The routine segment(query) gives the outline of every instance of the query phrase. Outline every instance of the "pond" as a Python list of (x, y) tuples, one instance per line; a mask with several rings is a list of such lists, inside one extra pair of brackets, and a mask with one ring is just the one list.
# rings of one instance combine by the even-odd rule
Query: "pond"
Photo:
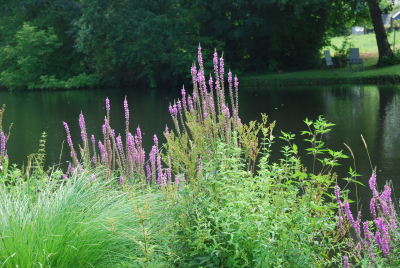
[[(341, 150), (350, 157), (350, 153), (344, 144), (345, 142), (354, 152), (357, 172), (362, 175), (359, 179), (366, 187), (358, 187), (358, 195), (363, 205), (362, 214), (369, 215), (369, 202), (371, 194), (367, 184), (371, 174), (371, 167), (366, 150), (360, 135), (362, 134), (367, 144), (373, 167), (377, 169), (378, 188), (382, 190), (386, 180), (392, 180), (396, 192), (400, 191), (400, 181), (397, 177), (400, 173), (400, 87), (381, 85), (361, 86), (339, 85), (331, 86), (240, 88), (239, 101), (239, 114), (243, 122), (247, 123), (251, 120), (261, 120), (261, 113), (266, 113), (269, 117), (269, 122), (276, 121), (275, 136), (280, 136), (280, 130), (296, 134), (296, 143), (303, 152), (302, 160), (308, 165), (308, 171), (312, 169), (311, 156), (304, 154), (308, 144), (302, 140), (306, 137), (300, 135), (300, 131), (308, 129), (303, 119), (315, 120), (320, 114), (336, 125), (326, 136), (326, 147), (336, 151)], [(101, 128), (105, 115), (105, 98), (109, 97), (111, 106), (111, 125), (117, 133), (124, 133), (124, 118), (123, 101), (126, 95), (129, 104), (130, 112), (130, 129), (132, 133), (139, 124), (143, 134), (144, 149), (148, 152), (151, 148), (153, 135), (156, 134), (163, 142), (162, 133), (167, 124), (171, 129), (173, 125), (168, 109), (169, 104), (180, 96), (180, 90), (123, 88), (115, 89), (72, 91), (16, 92), (0, 92), (0, 105), (6, 103), (3, 124), (5, 130), (12, 123), (11, 135), (7, 147), (10, 163), (25, 164), (27, 155), (38, 151), (41, 132), (47, 132), (46, 155), (47, 166), (60, 164), (65, 168), (65, 162), (69, 160), (69, 150), (66, 143), (66, 134), (62, 122), (68, 123), (75, 146), (81, 143), (78, 119), (81, 111), (85, 117), (88, 135), (94, 134), (97, 140), (102, 136)], [(335, 170), (341, 178), (346, 176), (350, 166), (354, 169), (353, 158), (341, 160), (342, 166)], [(278, 162), (281, 157), (280, 146), (284, 145), (284, 140), (277, 139), (273, 149), (273, 159)], [(348, 187), (354, 195), (354, 183)], [(65, 141), (62, 156), (60, 161), (63, 141)], [(339, 180), (341, 186), (345, 185), (345, 181)]]

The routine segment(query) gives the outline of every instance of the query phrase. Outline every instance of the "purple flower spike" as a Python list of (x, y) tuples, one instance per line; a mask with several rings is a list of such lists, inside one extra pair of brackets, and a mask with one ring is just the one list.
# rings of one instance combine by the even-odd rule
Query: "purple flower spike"
[(347, 217), (349, 221), (352, 226), (354, 225), (354, 219), (352, 213), (351, 213), (349, 204), (347, 200), (344, 201), (344, 206)]
[(69, 128), (66, 122), (63, 122), (67, 135), (67, 140), (69, 147), (70, 145), (71, 151), (73, 150), (73, 146), (71, 137), (70, 133)]
[(166, 134), (168, 138), (170, 138), (170, 134), (169, 131), (168, 126), (166, 126), (165, 131)]
[[(0, 132), (0, 159), (5, 156), (5, 151), (6, 141), (6, 137), (4, 133), (2, 132)], [(1, 165), (1, 161), (0, 163)]]
[(178, 188), (178, 186), (180, 182), (179, 183), (179, 178), (176, 174), (175, 177), (175, 182), (177, 186)]
[(374, 221), (379, 230), (376, 233), (376, 241), (380, 247), (380, 248), (382, 252), (385, 256), (389, 256), (390, 251), (389, 248), (390, 235), (387, 227), (383, 218), (380, 217), (375, 220)]
[(158, 140), (157, 135), (154, 135), (153, 139), (155, 144), (156, 144), (157, 148), (158, 146)]
[(108, 96), (105, 101), (106, 103), (106, 109), (108, 113), (110, 110), (110, 102), (108, 98)]
[(120, 176), (120, 186), (124, 185), (123, 184), (123, 180), (124, 181), (122, 176)]
[(190, 114), (191, 113), (195, 112), (194, 111), (193, 102), (191, 97), (189, 94), (188, 98), (188, 102)]
[(182, 108), (181, 103), (181, 102), (178, 98), (177, 102), (177, 106), (179, 111), (181, 111)]
[(128, 103), (126, 99), (124, 101), (125, 118), (127, 120), (129, 120), (129, 112)]
[(238, 86), (239, 84), (237, 76), (235, 74), (234, 85), (235, 89), (238, 90)]
[(147, 177), (147, 182), (150, 183), (151, 181), (151, 170), (149, 165), (146, 165)]
[(81, 113), (79, 117), (79, 123), (81, 131), (81, 136), (84, 143), (86, 143), (87, 142), (86, 137), (87, 137), (86, 133), (85, 122), (83, 114)]
[(223, 84), (224, 78), (224, 63), (223, 56), (221, 56), (220, 61), (220, 76), (221, 84)]
[(348, 256), (344, 256), (343, 258), (343, 262), (344, 268), (349, 268), (349, 263)]
[(184, 88), (183, 86), (181, 93), (182, 91), (182, 103), (184, 111), (185, 112), (187, 112), (186, 95), (186, 93)]

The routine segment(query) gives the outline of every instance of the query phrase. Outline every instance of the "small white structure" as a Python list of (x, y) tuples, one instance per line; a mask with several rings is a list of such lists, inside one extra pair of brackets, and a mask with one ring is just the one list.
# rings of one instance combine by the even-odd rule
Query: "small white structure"
[(351, 28), (352, 30), (352, 35), (364, 35), (364, 28), (362, 27), (356, 26)]

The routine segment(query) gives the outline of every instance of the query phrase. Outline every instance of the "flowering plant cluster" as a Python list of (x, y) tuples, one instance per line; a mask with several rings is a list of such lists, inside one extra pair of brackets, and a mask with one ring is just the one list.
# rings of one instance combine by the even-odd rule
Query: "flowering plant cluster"
[(2, 128), (2, 122), (3, 114), (5, 110), (5, 106), (4, 103), (2, 109), (0, 109), (0, 168), (4, 162), (5, 163), (8, 158), (8, 156), (6, 150), (6, 142), (8, 138), (4, 132)]
[[(369, 181), (369, 187), (373, 194), (370, 204), (370, 210), (373, 220), (363, 222), (361, 227), (361, 212), (359, 212), (357, 218), (354, 219), (349, 203), (346, 198), (342, 204), (339, 185), (334, 186), (335, 192), (335, 197), (338, 204), (338, 222), (340, 231), (343, 235), (347, 234), (349, 239), (349, 246), (352, 250), (352, 254), (355, 258), (357, 262), (362, 262), (368, 267), (374, 267), (378, 264), (384, 263), (391, 266), (399, 262), (397, 249), (400, 237), (398, 217), (396, 213), (395, 206), (391, 197), (391, 188), (387, 182), (382, 193), (379, 195), (376, 184), (376, 175), (374, 172)], [(346, 221), (355, 232), (346, 231), (343, 226)], [(344, 267), (349, 267), (349, 256), (344, 256)], [(362, 235), (361, 228), (362, 227), (364, 236)]]

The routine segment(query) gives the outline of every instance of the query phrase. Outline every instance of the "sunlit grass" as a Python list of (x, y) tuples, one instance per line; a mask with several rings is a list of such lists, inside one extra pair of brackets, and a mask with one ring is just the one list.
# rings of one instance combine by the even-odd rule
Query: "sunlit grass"
[[(376, 37), (374, 33), (364, 35), (353, 35), (349, 36), (349, 41), (354, 45), (351, 47), (359, 48), (360, 54), (367, 54), (364, 56), (371, 57), (378, 57), (378, 50), (377, 46)], [(394, 43), (396, 43), (396, 48), (399, 49), (400, 47), (400, 31), (396, 31), (395, 33), (389, 33), (388, 40), (391, 45), (392, 49), (394, 48)], [(331, 39), (331, 44), (340, 48), (344, 40), (346, 38), (342, 36), (340, 37), (335, 37)], [(331, 47), (323, 49), (330, 49), (331, 55), (334, 55), (335, 50)]]

